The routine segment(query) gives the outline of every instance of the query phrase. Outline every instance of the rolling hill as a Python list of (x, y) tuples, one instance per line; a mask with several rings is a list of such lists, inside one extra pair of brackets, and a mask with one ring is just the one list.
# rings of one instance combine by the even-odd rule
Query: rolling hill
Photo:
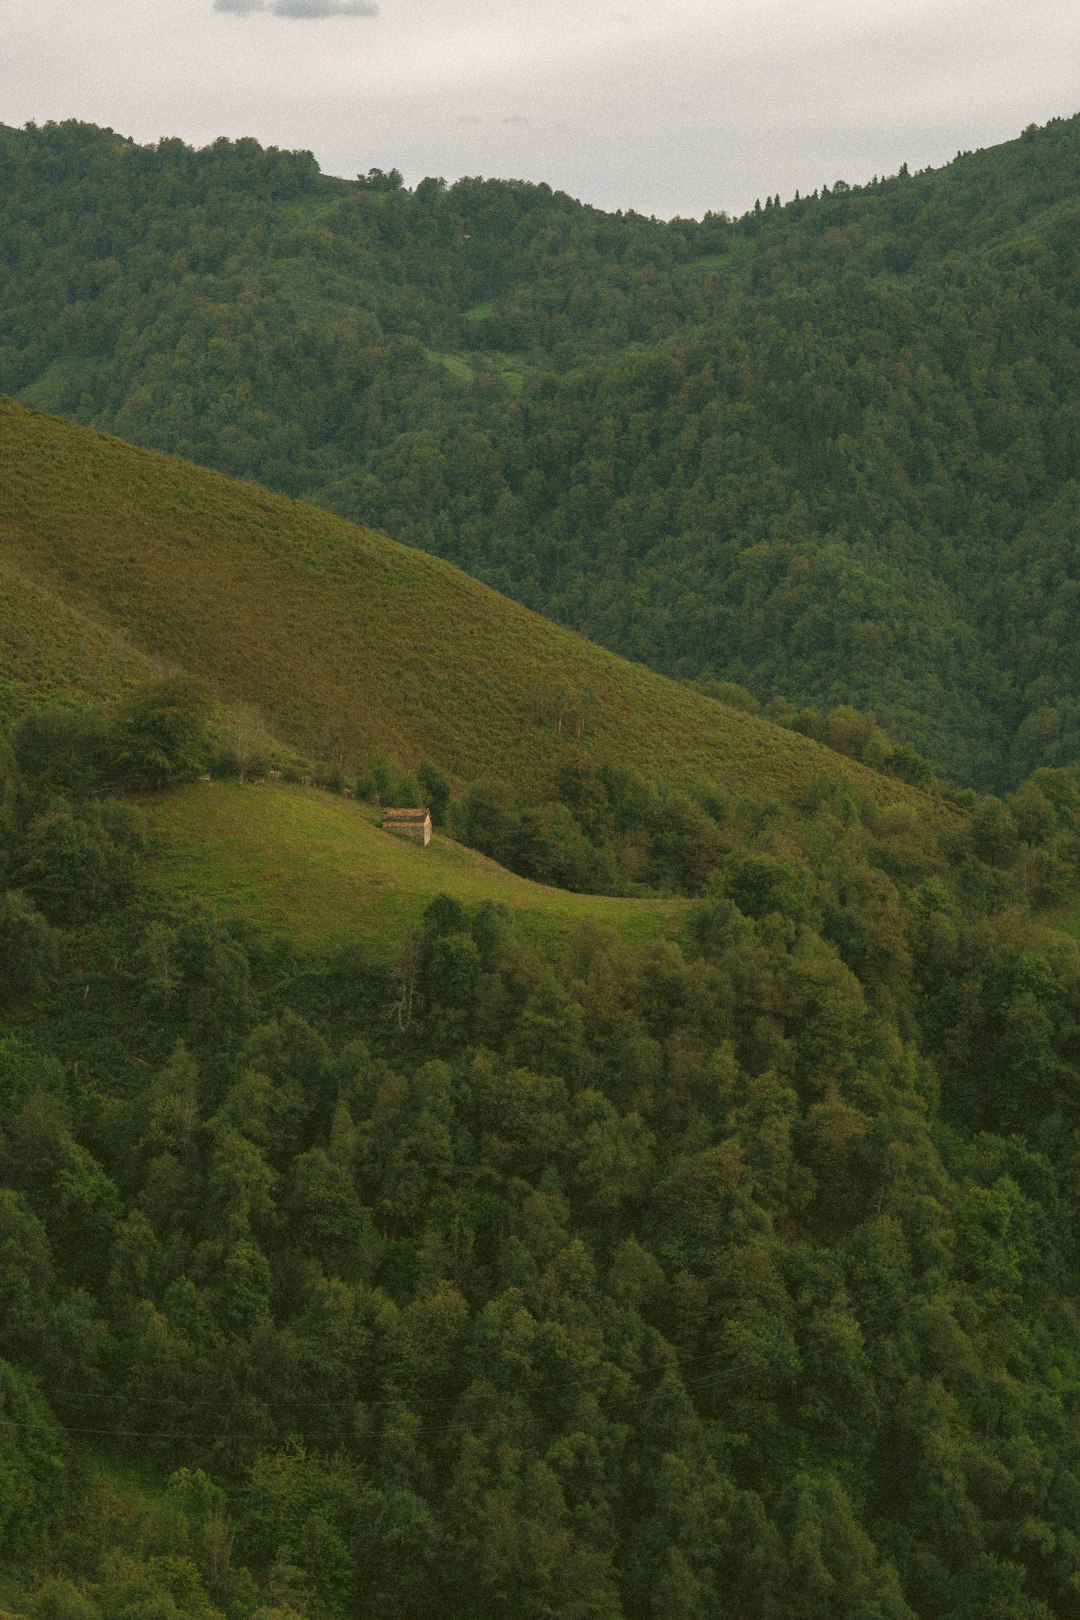
[(621, 660), (501, 597), (452, 566), (310, 507), (6, 402), (0, 402), (0, 546), (5, 620), (0, 675), (10, 714), (42, 696), (109, 699), (152, 669), (178, 668), (206, 680), (221, 699), (252, 701), (281, 740), (318, 759), (334, 746), (356, 756), (381, 748), (410, 767), (427, 758), (458, 784), (495, 774), (534, 790), (546, 785), (563, 738), (578, 735), (598, 757), (618, 759), (659, 780), (689, 786), (710, 782), (757, 803), (805, 794), (822, 775), (884, 803), (924, 797), (804, 738)]
[(529, 881), (438, 833), (424, 852), (380, 829), (372, 811), (313, 788), (272, 784), (258, 790), (223, 783), (208, 787), (198, 785), (170, 794), (146, 807), (159, 852), (150, 870), (155, 887), (170, 900), (203, 899), (224, 913), (317, 950), (359, 940), (374, 961), (396, 963), (409, 929), (419, 926), (425, 907), (440, 894), (470, 909), (488, 901), (506, 907), (526, 938), (548, 950), (588, 922), (638, 947), (676, 931), (689, 903), (576, 894)]
[[(582, 641), (443, 562), (312, 507), (0, 401), (0, 1529), (0, 1607), (41, 1620), (166, 1616), (208, 1620), (442, 1620), (551, 1615), (613, 1619), (1065, 1620), (1075, 1614), (1080, 1342), (1076, 1148), (1080, 1118), (1080, 946), (1041, 918), (1076, 906), (1080, 789), (1068, 770), (1043, 770), (1004, 801), (931, 795)], [(528, 881), (440, 834), (422, 851), (376, 828), (376, 807), (295, 782), (199, 782), (118, 804), (130, 715), (175, 670), (199, 677), (221, 701), (255, 703), (274, 737), (312, 759), (429, 761), (466, 793), (486, 776), (514, 784), (532, 815), (635, 842), (599, 788), (651, 805), (638, 828), (662, 845), (678, 815), (701, 832), (706, 861), (665, 899), (574, 893)], [(53, 736), (82, 742), (50, 766)], [(63, 722), (56, 705), (108, 710)]]
[(1076, 339), (1080, 119), (1070, 117), (924, 173), (830, 183), (811, 196), (699, 221), (605, 214), (539, 184), (428, 178), (408, 192), (391, 173), (350, 181), (320, 174), (312, 156), (222, 140), (198, 152), (170, 139), (148, 147), (78, 122), (0, 131), (0, 388), (21, 401), (308, 500), (450, 560), (525, 605), (628, 657), (681, 679), (737, 681), (762, 702), (859, 706), (960, 785), (1005, 792), (1039, 766), (1071, 766), (1080, 756), (1080, 683), (1072, 657), (1079, 360)]

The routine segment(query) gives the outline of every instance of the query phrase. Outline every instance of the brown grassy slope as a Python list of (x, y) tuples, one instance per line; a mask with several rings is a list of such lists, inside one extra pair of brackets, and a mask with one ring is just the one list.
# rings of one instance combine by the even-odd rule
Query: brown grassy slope
[(25, 679), (27, 642), (48, 592), (63, 604), (52, 627), (52, 671), (38, 670), (43, 685), (99, 695), (112, 681), (122, 684), (150, 662), (182, 667), (206, 679), (222, 698), (252, 700), (281, 738), (318, 757), (332, 732), (345, 730), (358, 754), (378, 746), (408, 765), (427, 757), (459, 782), (495, 773), (530, 787), (546, 779), (558, 743), (539, 697), (562, 684), (587, 699), (587, 746), (673, 783), (708, 779), (754, 797), (793, 796), (823, 774), (857, 782), (882, 801), (913, 797), (911, 791), (770, 723), (726, 707), (606, 652), (510, 602), (449, 565), (311, 507), (25, 409), (0, 400), (0, 553), (6, 581), (31, 580), (23, 609), (6, 599), (0, 683)]
[(0, 715), (11, 714), (52, 699), (63, 700), (75, 692), (105, 704), (131, 683), (146, 680), (154, 671), (154, 662), (130, 643), (124, 634), (93, 614), (82, 611), (10, 553), (0, 533)]

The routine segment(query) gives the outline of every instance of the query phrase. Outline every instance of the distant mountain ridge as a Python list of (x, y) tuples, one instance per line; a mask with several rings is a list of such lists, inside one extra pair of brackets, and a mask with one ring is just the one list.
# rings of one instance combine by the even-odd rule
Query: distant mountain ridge
[(849, 186), (742, 217), (668, 222), (604, 213), (524, 182), (425, 180), (410, 193), (376, 171), (356, 183), (321, 176), (311, 156), (222, 141), (198, 153), (173, 140), (148, 149), (82, 124), (0, 132), (0, 386), (25, 401), (305, 498), (448, 558), (506, 593), (627, 655), (675, 675), (740, 681), (762, 700), (865, 707), (957, 781), (1005, 788), (1035, 767), (1080, 759), (1080, 678), (1075, 665), (1076, 475), (1080, 460), (1077, 234), (1080, 229), (1080, 119), (1072, 118), (926, 173)]

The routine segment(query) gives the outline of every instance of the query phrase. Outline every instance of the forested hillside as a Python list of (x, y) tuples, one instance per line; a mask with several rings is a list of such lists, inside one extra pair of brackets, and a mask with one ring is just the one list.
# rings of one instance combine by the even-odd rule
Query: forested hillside
[(955, 781), (1004, 789), (1040, 765), (1072, 764), (1080, 754), (1080, 676), (1075, 658), (1080, 369), (1077, 341), (1080, 120), (1072, 118), (933, 172), (824, 188), (817, 196), (700, 222), (601, 214), (545, 187), (515, 182), (426, 180), (411, 191), (378, 170), (353, 183), (320, 175), (311, 157), (221, 141), (198, 153), (173, 140), (145, 149), (108, 132), (74, 124), (0, 133), (0, 387), (27, 401), (314, 501), (451, 559), (521, 601), (634, 658), (685, 678), (739, 681), (760, 700), (862, 708)]
[[(553, 1616), (598, 1620), (1074, 1620), (1080, 1552), (1079, 943), (1080, 797), (1075, 772), (1043, 768), (1005, 799), (928, 791), (869, 769), (867, 758), (919, 774), (849, 707), (819, 722), (832, 748), (629, 666), (530, 615), (445, 565), (286, 499), (9, 405), (0, 414), (4, 461), (0, 844), (0, 1606), (23, 1620), (515, 1620)], [(377, 828), (379, 796), (405, 797), (412, 772), (448, 830), (559, 866), (542, 889), (440, 833), (425, 851)], [(379, 663), (423, 626), (445, 690), (428, 707)], [(554, 667), (581, 684), (572, 699), (529, 684)], [(619, 897), (564, 892), (605, 874)], [(357, 730), (325, 730), (346, 704)]]
[[(1038, 873), (1076, 871), (1080, 794), (1067, 773), (1051, 771), (937, 836), (908, 806), (887, 813), (840, 790), (759, 818), (669, 939), (632, 944), (606, 931), (602, 909), (541, 949), (494, 903), (433, 896), (404, 946), (389, 958), (350, 930), (351, 890), (339, 889), (335, 939), (313, 945), (307, 913), (289, 929), (289, 871), (270, 855), (258, 880), (278, 901), (274, 935), (237, 918), (232, 897), (251, 874), (220, 836), (218, 793), (274, 822), (275, 787), (190, 788), (183, 802), (201, 879), (193, 894), (160, 879), (190, 857), (159, 842), (177, 818), (169, 792), (141, 812), (133, 790), (162, 771), (189, 777), (210, 760), (211, 731), (159, 684), (133, 689), (110, 715), (72, 719), (60, 750), (54, 710), (27, 710), (4, 741), (0, 835), (0, 1602), (28, 1620), (315, 1620), (578, 1615), (597, 1619), (1044, 1620), (1075, 1615), (1080, 1413), (1076, 1159), (1080, 946), (1032, 914)], [(793, 858), (794, 828), (812, 859)]]
[[(1075, 1620), (1080, 1611), (1080, 678), (1076, 669), (1080, 122), (1067, 122), (947, 168), (700, 223), (604, 215), (537, 185), (323, 178), (310, 157), (240, 144), (140, 146), (78, 124), (0, 133), (0, 389), (0, 409), (0, 1612), (49, 1620)], [(379, 806), (427, 802), (438, 830), (425, 850), (383, 831)], [(633, 655), (630, 664), (491, 591), (486, 580)], [(344, 519), (361, 518), (442, 557), (407, 548)]]

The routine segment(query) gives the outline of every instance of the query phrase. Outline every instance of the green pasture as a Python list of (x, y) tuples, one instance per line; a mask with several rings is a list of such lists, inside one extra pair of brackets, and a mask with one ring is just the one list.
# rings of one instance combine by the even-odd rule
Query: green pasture
[(427, 759), (458, 784), (494, 775), (541, 795), (567, 742), (691, 793), (700, 785), (762, 805), (798, 800), (826, 777), (885, 802), (912, 799), (912, 791), (800, 736), (629, 663), (502, 597), (441, 560), (279, 495), (0, 401), (0, 546), (4, 560), (4, 633), (0, 640), (0, 682), (78, 701), (106, 699), (146, 668), (180, 668), (205, 680), (220, 698), (255, 703), (271, 733), (310, 757), (324, 758), (334, 737), (356, 765), (378, 748), (408, 769)]
[(647, 944), (677, 930), (688, 902), (583, 896), (533, 883), (437, 833), (426, 849), (380, 829), (372, 809), (313, 788), (280, 784), (198, 784), (148, 803), (147, 813), (159, 846), (150, 871), (158, 890), (176, 898), (201, 898), (221, 911), (314, 948), (360, 940), (377, 956), (393, 956), (434, 895), (446, 894), (472, 908), (487, 900), (505, 904), (528, 938), (549, 946), (587, 921), (611, 930), (631, 943)]

